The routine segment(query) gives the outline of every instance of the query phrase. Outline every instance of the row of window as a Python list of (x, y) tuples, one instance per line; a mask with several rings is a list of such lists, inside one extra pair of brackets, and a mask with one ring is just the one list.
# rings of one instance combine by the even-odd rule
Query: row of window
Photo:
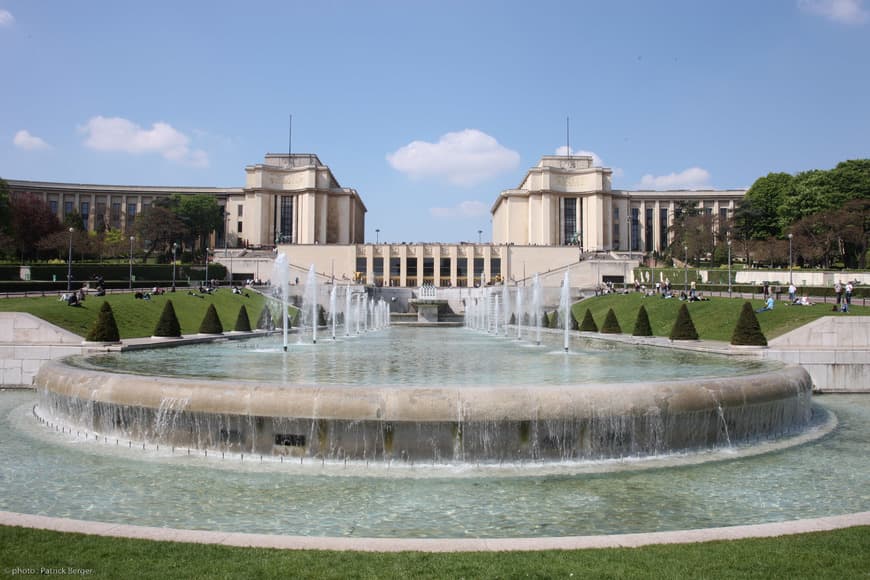
[[(451, 279), (453, 257), (443, 257), (439, 259), (439, 276), (443, 279)], [(469, 274), (469, 258), (460, 257), (456, 259), (456, 278), (467, 278)], [(419, 275), (418, 268), (418, 258), (409, 256), (405, 261), (406, 278), (415, 278)], [(433, 278), (435, 274), (435, 257), (423, 257), (423, 278)], [(485, 273), (485, 258), (472, 258), (473, 278), (481, 278)], [(393, 278), (401, 276), (401, 258), (392, 256), (389, 260), (389, 276)], [(487, 277), (491, 279), (501, 276), (501, 258), (490, 258), (490, 271)], [(375, 277), (384, 277), (385, 257), (374, 257), (372, 267)], [(356, 271), (363, 273), (368, 271), (367, 257), (357, 257), (356, 262)]]
[[(641, 236), (640, 208), (632, 207), (631, 211), (630, 226), (630, 241), (631, 251), (641, 251), (641, 244), (643, 244), (643, 251), (651, 253), (654, 249), (654, 208), (645, 208), (643, 227), (643, 236)], [(669, 224), (668, 216), (669, 212), (668, 208), (659, 208), (659, 248), (667, 248), (669, 244), (668, 232)], [(613, 248), (621, 248), (619, 232), (620, 232), (619, 208), (613, 208)], [(719, 208), (719, 223), (725, 223), (728, 218), (728, 208)], [(705, 215), (712, 216), (713, 208), (704, 208)], [(677, 219), (680, 215), (680, 209), (676, 208), (675, 213)]]

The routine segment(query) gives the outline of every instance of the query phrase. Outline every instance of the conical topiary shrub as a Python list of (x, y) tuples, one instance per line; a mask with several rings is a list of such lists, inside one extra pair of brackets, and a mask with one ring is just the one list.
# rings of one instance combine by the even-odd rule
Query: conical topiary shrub
[(181, 328), (173, 304), (171, 300), (167, 300), (152, 336), (161, 337), (172, 337), (176, 338), (181, 337)]
[(698, 340), (698, 335), (693, 323), (686, 304), (684, 302), (681, 306), (676, 320), (669, 336), (670, 340)]
[(731, 341), (731, 345), (767, 346), (767, 342), (766, 338), (761, 330), (759, 323), (752, 306), (749, 302), (745, 302), (742, 308), (739, 318), (732, 335)]
[(318, 305), (317, 310), (317, 326), (322, 327), (327, 326), (327, 322), (326, 311), (322, 305)]
[(580, 331), (591, 332), (598, 332), (598, 327), (591, 313), (590, 309), (587, 308), (584, 316), (583, 320), (580, 325)]
[(621, 334), (622, 330), (612, 308), (610, 308), (607, 313), (603, 324), (601, 328), (601, 333), (615, 334)]
[(223, 327), (214, 305), (210, 304), (203, 319), (199, 328), (199, 333), (204, 334), (223, 334)]
[(548, 318), (548, 327), (552, 329), (556, 329), (560, 328), (559, 315), (558, 311), (553, 311)]
[(516, 325), (516, 314), (512, 312), (509, 321), (509, 325)]
[(649, 318), (645, 306), (641, 305), (638, 313), (633, 332), (633, 336), (643, 336), (645, 337), (653, 335)]
[(571, 324), (571, 330), (576, 331), (580, 330), (579, 322), (577, 320), (575, 316), (574, 311), (573, 309), (570, 310)]
[(264, 305), (257, 322), (257, 328), (263, 330), (274, 330), (274, 322), (271, 311), (268, 305)]
[(100, 309), (96, 322), (87, 335), (85, 340), (93, 342), (120, 342), (120, 337), (118, 327), (111, 307), (109, 303), (104, 301)]
[(244, 332), (250, 332), (251, 328), (250, 321), (246, 309), (245, 305), (241, 305), (236, 321), (234, 329), (235, 331)]

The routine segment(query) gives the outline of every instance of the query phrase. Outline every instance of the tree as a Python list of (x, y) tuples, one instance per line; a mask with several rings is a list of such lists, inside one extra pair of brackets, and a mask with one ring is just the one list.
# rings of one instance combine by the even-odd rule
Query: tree
[(187, 228), (182, 220), (171, 209), (158, 205), (152, 205), (138, 215), (134, 224), (134, 229), (137, 239), (142, 239), (145, 252), (145, 260), (149, 258), (153, 251), (168, 256), (171, 252), (171, 245), (174, 241), (182, 239), (187, 232)]
[(697, 340), (699, 337), (690, 315), (687, 305), (683, 303), (680, 308), (676, 319), (669, 336), (670, 340)]
[(234, 329), (235, 331), (246, 332), (250, 332), (251, 328), (250, 321), (246, 310), (245, 305), (241, 305), (237, 318)]
[(66, 229), (72, 228), (76, 231), (82, 232), (87, 230), (87, 224), (85, 224), (83, 216), (78, 211), (74, 210), (74, 211), (64, 216), (63, 227)]
[(732, 335), (731, 342), (732, 345), (743, 345), (766, 346), (767, 342), (766, 338), (761, 330), (760, 325), (750, 302), (744, 302), (741, 313)]
[(19, 254), (24, 258), (36, 256), (37, 242), (43, 238), (62, 229), (62, 225), (47, 203), (37, 196), (30, 194), (17, 194), (12, 197), (10, 209), (11, 213), (10, 219), (12, 236)]
[(181, 328), (173, 304), (171, 300), (167, 300), (153, 334), (153, 336), (162, 337), (172, 337), (174, 338), (181, 337)]
[[(740, 223), (739, 228), (746, 239), (766, 239), (773, 236), (780, 236), (783, 230), (780, 209), (787, 198), (794, 195), (795, 185), (795, 178), (788, 173), (770, 173), (766, 176), (757, 179), (746, 193), (744, 201), (739, 204), (738, 208), (742, 208), (743, 204), (749, 204), (745, 211), (740, 209), (735, 213), (735, 217)], [(746, 219), (751, 213), (751, 220)]]
[(653, 335), (649, 318), (644, 305), (641, 304), (637, 317), (633, 331), (633, 336), (651, 336)]
[(204, 334), (223, 334), (223, 327), (215, 307), (214, 304), (210, 304), (203, 319), (199, 328), (199, 333)]
[(0, 234), (8, 234), (11, 224), (11, 205), (10, 194), (8, 184), (4, 179), (0, 178)]
[(622, 330), (612, 308), (610, 308), (607, 313), (605, 319), (601, 328), (601, 333), (614, 334), (621, 334)]
[(100, 309), (96, 322), (87, 335), (85, 340), (93, 342), (120, 342), (120, 337), (118, 327), (111, 307), (109, 303), (104, 301)]
[(589, 308), (587, 308), (585, 312), (584, 317), (580, 325), (580, 331), (589, 332), (598, 332), (598, 327), (595, 321)]
[(203, 250), (206, 248), (208, 235), (223, 224), (223, 210), (213, 197), (206, 195), (188, 195), (182, 196), (177, 194), (170, 197), (170, 202), (173, 210), (187, 227), (192, 238), (199, 241), (199, 245)]

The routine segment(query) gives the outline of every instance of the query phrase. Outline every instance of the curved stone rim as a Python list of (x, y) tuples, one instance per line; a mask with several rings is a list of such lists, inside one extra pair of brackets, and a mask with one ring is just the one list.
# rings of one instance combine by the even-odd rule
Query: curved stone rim
[(780, 399), (808, 395), (812, 390), (812, 380), (806, 370), (798, 366), (789, 366), (760, 373), (730, 377), (704, 378), (674, 381), (530, 386), (456, 386), (434, 387), (392, 386), (289, 386), (266, 383), (125, 374), (73, 366), (60, 359), (43, 364), (34, 381), (34, 385), (60, 395), (99, 402), (159, 409), (166, 399), (184, 400), (184, 411), (246, 416), (310, 418), (314, 419), (434, 422), (507, 420), (531, 420), (599, 417), (605, 408), (610, 415), (642, 415), (661, 411), (684, 413), (765, 403)]

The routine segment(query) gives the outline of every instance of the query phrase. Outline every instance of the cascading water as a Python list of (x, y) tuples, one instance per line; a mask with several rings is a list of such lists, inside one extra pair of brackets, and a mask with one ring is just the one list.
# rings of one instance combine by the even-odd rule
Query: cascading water
[(569, 331), (571, 326), (570, 321), (570, 298), (569, 275), (567, 271), (565, 271), (561, 290), (559, 315), (563, 323), (564, 333), (564, 348), (565, 352), (569, 352)]
[(536, 333), (535, 338), (537, 346), (541, 344), (541, 288), (539, 276), (536, 272), (533, 278), (533, 293), (532, 302), (533, 316)]
[(502, 327), (505, 338), (508, 334), (508, 329), (510, 318), (509, 295), (508, 291), (507, 282), (503, 280), (502, 289), (502, 298), (501, 302), (503, 306), (503, 322)]
[(317, 291), (317, 282), (314, 264), (311, 263), (308, 274), (304, 294), (303, 311), (310, 313), (312, 343), (316, 345), (317, 339), (318, 311)]
[(331, 318), (332, 338), (334, 341), (336, 338), (337, 310), (337, 288), (334, 284), (330, 292), (330, 314)]
[(352, 296), (350, 286), (345, 286), (345, 297), (344, 320), (345, 336), (348, 337), (350, 336), (351, 323), (352, 305)]
[(281, 311), (283, 327), (283, 349), (286, 353), (288, 346), (288, 309), (289, 279), (289, 271), (287, 257), (284, 253), (279, 253), (273, 264), (272, 281), (273, 285), (277, 285), (282, 307)]
[(515, 313), (516, 319), (516, 328), (517, 334), (516, 338), (521, 341), (521, 336), (523, 312), (523, 288), (518, 286), (516, 292), (516, 309)]

